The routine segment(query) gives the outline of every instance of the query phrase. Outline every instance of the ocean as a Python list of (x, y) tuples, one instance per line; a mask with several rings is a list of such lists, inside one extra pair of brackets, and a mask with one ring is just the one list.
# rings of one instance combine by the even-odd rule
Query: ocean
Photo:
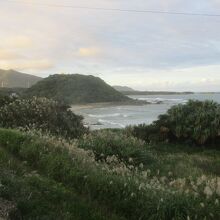
[[(195, 93), (197, 94), (177, 95), (142, 95), (128, 96), (134, 99), (145, 100), (152, 104), (143, 105), (139, 106), (135, 105), (111, 106), (95, 107), (82, 108), (76, 111), (76, 113), (82, 115), (84, 118), (84, 123), (93, 130), (95, 129), (110, 128), (123, 128), (129, 125), (135, 125), (144, 123), (149, 124), (158, 118), (159, 115), (165, 113), (171, 106), (182, 103), (182, 104), (186, 103), (189, 99), (200, 100), (212, 100), (220, 103), (220, 94), (214, 93), (216, 94), (209, 94)], [(161, 104), (157, 104), (158, 102), (162, 102)]]

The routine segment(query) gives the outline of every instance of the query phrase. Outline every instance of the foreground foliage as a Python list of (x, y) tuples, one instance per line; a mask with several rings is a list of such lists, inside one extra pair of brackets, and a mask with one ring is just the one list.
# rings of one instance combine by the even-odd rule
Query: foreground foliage
[[(84, 210), (93, 219), (155, 219), (159, 220), (182, 219), (220, 219), (219, 205), (220, 193), (220, 180), (217, 165), (219, 166), (219, 151), (206, 150), (202, 152), (190, 151), (186, 153), (176, 148), (176, 152), (171, 153), (171, 148), (148, 145), (144, 146), (153, 154), (152, 167), (159, 165), (160, 169), (151, 169), (151, 163), (147, 166), (142, 164), (136, 165), (131, 157), (127, 162), (115, 155), (110, 156), (111, 152), (105, 152), (110, 155), (103, 159), (97, 159), (92, 151), (86, 151), (77, 147), (76, 142), (69, 144), (50, 137), (40, 136), (13, 131), (0, 129), (0, 149), (5, 153), (0, 155), (0, 168), (6, 172), (12, 171), (12, 176), (1, 173), (0, 197), (14, 201), (17, 205), (17, 213), (24, 219), (29, 219), (36, 215), (40, 219), (53, 219), (55, 215), (62, 219), (90, 219), (80, 214)], [(74, 200), (75, 193), (81, 202), (87, 201), (87, 205), (75, 205)], [(106, 207), (113, 212), (113, 216), (108, 213)], [(203, 166), (207, 163), (213, 163), (213, 166)], [(41, 201), (39, 197), (44, 193), (45, 197)], [(24, 184), (21, 191), (18, 184)], [(114, 143), (122, 141), (116, 138)], [(12, 159), (8, 162), (8, 153)], [(71, 196), (65, 199), (66, 194)], [(61, 207), (57, 205), (62, 201)], [(93, 137), (97, 140), (97, 136)], [(163, 149), (162, 153), (159, 149)]]
[(150, 152), (147, 150), (144, 142), (132, 136), (127, 136), (123, 131), (117, 130), (119, 131), (114, 131), (106, 129), (107, 130), (102, 130), (90, 132), (90, 133), (85, 135), (77, 141), (77, 146), (84, 149), (93, 151), (95, 155), (97, 160), (106, 160), (110, 156), (116, 155), (120, 160), (128, 162), (131, 157), (135, 164), (146, 163), (150, 162), (152, 160)]
[(61, 136), (65, 138), (77, 138), (87, 131), (86, 130), (82, 122), (82, 117), (74, 114), (69, 108), (68, 106), (62, 105), (52, 100), (44, 98), (37, 98), (35, 97), (31, 99), (22, 99), (6, 97), (2, 97), (0, 100), (0, 127), (9, 128), (21, 128), (26, 130), (33, 129), (41, 130), (43, 132), (48, 132), (54, 135)]

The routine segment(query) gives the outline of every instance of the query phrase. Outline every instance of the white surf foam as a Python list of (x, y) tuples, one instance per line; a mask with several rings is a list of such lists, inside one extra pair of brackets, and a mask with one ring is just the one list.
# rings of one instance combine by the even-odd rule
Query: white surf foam
[(122, 124), (114, 122), (107, 120), (100, 119), (97, 121), (104, 124), (108, 123), (107, 124), (113, 125), (116, 126), (114, 125), (121, 127), (121, 128), (125, 128), (126, 126)]
[(126, 114), (116, 113), (112, 113), (114, 114), (88, 114), (89, 117), (96, 118), (105, 118), (120, 117), (128, 117), (128, 115)]

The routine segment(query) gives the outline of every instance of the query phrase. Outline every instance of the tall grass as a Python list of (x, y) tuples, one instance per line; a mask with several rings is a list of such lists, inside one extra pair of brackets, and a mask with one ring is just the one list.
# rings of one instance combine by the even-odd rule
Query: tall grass
[(78, 147), (87, 150), (91, 150), (95, 153), (96, 160), (105, 160), (110, 156), (116, 155), (121, 161), (128, 162), (132, 159), (132, 160), (137, 166), (141, 163), (146, 164), (152, 162), (153, 158), (151, 155), (151, 153), (146, 147), (145, 142), (132, 136), (126, 135), (124, 131), (114, 131), (106, 129), (107, 130), (94, 131), (87, 134), (78, 139), (76, 143)]
[(109, 156), (104, 160), (97, 161), (93, 151), (86, 151), (77, 147), (77, 146), (46, 137), (39, 137), (14, 131), (0, 129), (0, 146), (18, 159), (25, 162), (27, 166), (46, 178), (61, 184), (68, 189), (72, 189), (83, 196), (87, 201), (95, 201), (101, 205), (106, 206), (114, 212), (126, 219), (164, 219), (168, 220), (173, 219), (220, 219), (219, 207), (220, 185), (220, 178), (217, 176), (201, 175), (203, 176), (190, 176), (182, 178), (173, 176), (172, 170), (166, 175), (160, 175), (160, 171), (152, 175), (150, 170), (142, 166), (138, 166), (130, 160), (123, 162), (120, 158), (115, 155)]

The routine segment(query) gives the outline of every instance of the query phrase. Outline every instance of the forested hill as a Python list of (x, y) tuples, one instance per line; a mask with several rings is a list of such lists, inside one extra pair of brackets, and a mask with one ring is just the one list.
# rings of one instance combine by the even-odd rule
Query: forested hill
[(34, 85), (25, 92), (25, 97), (30, 97), (34, 96), (51, 98), (58, 101), (69, 104), (97, 103), (98, 102), (122, 102), (131, 100), (131, 99), (119, 92), (99, 78), (91, 75), (69, 74), (56, 74), (48, 77), (40, 81)]

